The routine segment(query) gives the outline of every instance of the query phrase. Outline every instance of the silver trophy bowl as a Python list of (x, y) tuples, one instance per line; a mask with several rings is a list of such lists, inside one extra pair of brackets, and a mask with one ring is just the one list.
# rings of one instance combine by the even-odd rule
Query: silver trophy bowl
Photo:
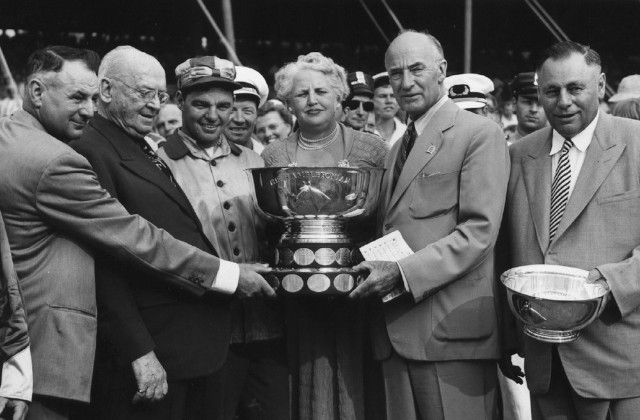
[(610, 291), (599, 284), (586, 283), (587, 271), (575, 268), (553, 265), (530, 265), (513, 268), (502, 274), (501, 281), (506, 288), (509, 306), (512, 312), (524, 325), (525, 334), (540, 341), (551, 343), (567, 343), (577, 339), (582, 329), (598, 318), (604, 309), (605, 297)]
[(283, 227), (282, 235), (276, 249), (273, 263), (274, 268), (266, 278), (281, 293), (304, 295), (348, 294), (355, 287), (357, 273), (350, 268), (361, 261), (356, 239), (351, 233), (350, 227), (373, 220), (376, 211), (384, 169), (377, 168), (327, 167), (270, 167), (246, 170), (251, 184), (254, 205), (258, 213), (267, 220), (279, 222)]

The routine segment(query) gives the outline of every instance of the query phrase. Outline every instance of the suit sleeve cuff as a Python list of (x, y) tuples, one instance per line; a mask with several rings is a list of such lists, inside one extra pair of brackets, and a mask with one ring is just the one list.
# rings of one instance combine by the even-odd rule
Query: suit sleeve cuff
[(31, 348), (27, 347), (2, 365), (2, 376), (0, 390), (0, 396), (7, 398), (31, 401), (32, 398), (33, 386), (32, 363), (30, 349)]
[(219, 269), (213, 283), (211, 290), (226, 294), (234, 294), (237, 288), (239, 280), (240, 268), (238, 264), (221, 259)]
[(399, 262), (396, 262), (400, 271), (404, 287), (404, 288), (407, 292), (411, 293), (411, 291), (407, 280), (404, 272), (401, 265), (400, 266)]

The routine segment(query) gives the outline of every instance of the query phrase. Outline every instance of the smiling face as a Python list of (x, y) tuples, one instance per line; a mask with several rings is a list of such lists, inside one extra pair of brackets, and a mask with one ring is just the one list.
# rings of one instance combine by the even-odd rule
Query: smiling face
[(154, 61), (143, 67), (130, 63), (126, 67), (136, 70), (122, 71), (111, 77), (107, 76), (103, 83), (109, 83), (110, 100), (108, 104), (108, 118), (114, 122), (134, 137), (143, 137), (153, 130), (153, 121), (160, 109), (161, 104), (157, 93), (150, 102), (142, 98), (139, 91), (155, 90), (162, 92), (166, 91), (165, 72), (158, 62)]
[(302, 130), (314, 131), (318, 133), (328, 132), (334, 127), (337, 109), (340, 104), (336, 92), (330, 84), (329, 78), (322, 73), (314, 70), (301, 70), (293, 77), (293, 87), (288, 103), (292, 109)]
[(60, 72), (46, 74), (29, 83), (28, 85), (37, 84), (36, 91), (38, 92), (37, 109), (38, 119), (49, 134), (63, 141), (69, 141), (80, 137), (87, 123), (94, 113), (98, 92), (98, 79), (95, 73), (87, 68), (83, 62), (77, 61), (69, 61), (64, 63)]
[(252, 99), (237, 98), (233, 104), (230, 119), (225, 131), (225, 135), (227, 139), (241, 145), (251, 148), (251, 135), (252, 135), (257, 117), (257, 103)]
[(256, 125), (256, 135), (262, 143), (267, 144), (281, 140), (286, 139), (291, 131), (291, 126), (285, 122), (277, 111), (271, 111), (257, 118)]
[(213, 147), (219, 140), (220, 136), (224, 131), (229, 121), (233, 104), (233, 95), (231, 91), (214, 87), (207, 90), (196, 91), (188, 93), (185, 98), (180, 92), (178, 95), (178, 101), (182, 109), (183, 132), (204, 147)]
[(385, 65), (389, 75), (391, 85), (400, 106), (404, 110), (415, 120), (429, 110), (445, 93), (442, 86), (446, 73), (446, 62), (430, 38), (423, 34), (407, 32), (398, 36), (390, 45), (385, 55)]
[(583, 56), (577, 53), (573, 53), (567, 57), (556, 60), (550, 58), (544, 62), (538, 73), (538, 82), (539, 98), (551, 126), (565, 138), (571, 138), (585, 129), (597, 115), (600, 98), (604, 97), (605, 85), (605, 76), (597, 65), (588, 65)]

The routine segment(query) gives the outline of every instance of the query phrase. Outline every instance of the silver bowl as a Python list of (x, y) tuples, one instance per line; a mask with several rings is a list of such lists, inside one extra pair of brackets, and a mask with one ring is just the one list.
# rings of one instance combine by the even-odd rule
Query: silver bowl
[(253, 188), (252, 194), (256, 209), (266, 218), (283, 220), (304, 219), (344, 219), (371, 215), (376, 210), (384, 168), (320, 167), (269, 167), (246, 170)]
[(553, 265), (530, 265), (513, 268), (502, 274), (501, 281), (506, 288), (509, 306), (513, 314), (524, 323), (524, 334), (540, 341), (551, 343), (567, 343), (577, 339), (582, 329), (598, 318), (604, 309), (605, 297), (610, 291), (599, 284), (586, 283), (587, 271), (575, 268)]

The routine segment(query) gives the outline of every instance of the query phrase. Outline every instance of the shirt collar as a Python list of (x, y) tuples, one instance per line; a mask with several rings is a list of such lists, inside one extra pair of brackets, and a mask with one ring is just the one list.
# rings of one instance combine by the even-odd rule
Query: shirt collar
[(442, 106), (450, 98), (445, 94), (424, 114), (414, 121), (414, 126), (418, 137), (426, 127), (429, 122), (433, 116)]
[(199, 146), (195, 140), (185, 133), (180, 129), (178, 129), (174, 132), (179, 135), (191, 155), (198, 158), (209, 160), (228, 155), (231, 153), (237, 156), (243, 152), (235, 143), (228, 141), (222, 134), (218, 145), (215, 149), (213, 156), (209, 156), (209, 154)]
[[(597, 123), (599, 119), (599, 111), (594, 119), (586, 128), (571, 139), (575, 147), (581, 152), (585, 152), (591, 142), (594, 135)], [(553, 128), (552, 145), (550, 153), (551, 156), (561, 151), (565, 138)]]

